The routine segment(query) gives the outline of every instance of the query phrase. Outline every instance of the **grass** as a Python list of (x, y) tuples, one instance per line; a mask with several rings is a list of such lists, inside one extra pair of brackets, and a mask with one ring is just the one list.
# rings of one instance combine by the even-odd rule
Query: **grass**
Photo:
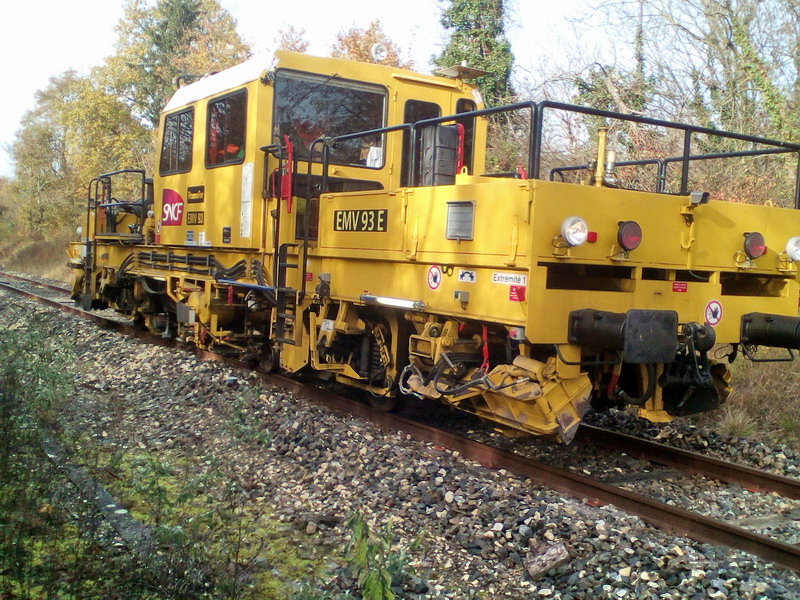
[(33, 329), (0, 332), (0, 356), (4, 357), (0, 371), (0, 523), (0, 597), (33, 600), (56, 598), (62, 600), (111, 598), (122, 588), (127, 599), (156, 600), (162, 597), (154, 590), (143, 589), (127, 557), (110, 550), (100, 541), (105, 532), (92, 504), (78, 497), (65, 482), (65, 478), (42, 453), (39, 433), (43, 422), (54, 423), (59, 402), (69, 394), (69, 381), (64, 375), (63, 364), (70, 351), (58, 343), (46, 330)]
[(68, 258), (66, 252), (71, 236), (62, 232), (56, 232), (53, 236), (41, 239), (17, 238), (0, 239), (0, 254), (3, 258), (1, 266), (32, 275), (63, 281), (69, 281), (71, 277), (70, 270), (66, 265)]
[[(731, 365), (733, 392), (721, 410), (702, 418), (703, 423), (725, 434), (735, 437), (746, 437), (769, 441), (786, 443), (800, 450), (800, 416), (794, 402), (800, 395), (800, 369), (797, 362), (754, 363), (741, 357)], [(785, 355), (785, 351), (775, 350), (774, 355)]]
[[(293, 583), (317, 576), (322, 570), (322, 561), (306, 548), (308, 542), (297, 530), (279, 521), (271, 512), (263, 499), (253, 498), (239, 486), (212, 457), (186, 457), (177, 452), (162, 449), (157, 452), (106, 453), (108, 459), (96, 458), (96, 471), (105, 474), (104, 483), (114, 496), (121, 499), (132, 515), (150, 527), (157, 549), (150, 558), (153, 573), (183, 573), (168, 583), (161, 581), (159, 587), (172, 587), (174, 593), (185, 592), (198, 597), (231, 598), (271, 598), (286, 597)], [(82, 449), (84, 460), (96, 449), (90, 446)]]
[(26, 329), (0, 331), (0, 440), (0, 598), (82, 600), (117, 598), (140, 600), (213, 598), (217, 599), (288, 598), (296, 588), (314, 589), (317, 581), (324, 580), (323, 561), (332, 550), (319, 543), (311, 550), (305, 535), (274, 517), (263, 498), (254, 498), (243, 491), (219, 465), (205, 457), (190, 459), (173, 452), (112, 449), (85, 434), (81, 436), (61, 431), (75, 450), (72, 461), (85, 465), (132, 513), (151, 528), (154, 542), (148, 555), (140, 559), (107, 543), (115, 535), (99, 516), (91, 499), (80, 498), (61, 472), (52, 465), (41, 450), (40, 431), (59, 426), (58, 415), (73, 393), (66, 365), (71, 358), (69, 349), (53, 332), (36, 325)]

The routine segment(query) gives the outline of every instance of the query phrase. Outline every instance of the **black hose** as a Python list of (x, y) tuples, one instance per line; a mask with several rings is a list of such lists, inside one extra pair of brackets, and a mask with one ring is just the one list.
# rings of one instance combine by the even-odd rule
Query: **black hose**
[(439, 393), (445, 396), (459, 394), (483, 382), (486, 378), (485, 374), (461, 385), (447, 389), (441, 389), (439, 386), (439, 379), (446, 369), (450, 367), (452, 363), (459, 362), (467, 364), (471, 363), (476, 365), (481, 363), (481, 359), (474, 354), (462, 352), (454, 352), (446, 354), (449, 361), (442, 358), (435, 365), (424, 382), (426, 385), (432, 381), (435, 390)]
[(142, 278), (141, 281), (143, 287), (147, 293), (155, 295), (159, 294), (163, 294), (166, 290), (162, 290), (158, 291), (152, 289), (148, 286), (146, 278)]
[(651, 362), (646, 364), (647, 369), (648, 383), (647, 387), (643, 395), (638, 398), (632, 398), (623, 390), (617, 387), (617, 396), (627, 404), (637, 406), (642, 405), (648, 401), (653, 395), (655, 391), (656, 381), (654, 365)]

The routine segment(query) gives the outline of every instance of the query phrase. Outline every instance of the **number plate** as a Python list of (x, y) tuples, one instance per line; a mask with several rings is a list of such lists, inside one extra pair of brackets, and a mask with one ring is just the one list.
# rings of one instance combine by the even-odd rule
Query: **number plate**
[(364, 209), (362, 210), (340, 210), (334, 211), (333, 219), (334, 221), (334, 231), (365, 232), (387, 232), (388, 209)]
[(187, 225), (204, 225), (204, 211), (191, 211), (186, 213), (187, 219)]

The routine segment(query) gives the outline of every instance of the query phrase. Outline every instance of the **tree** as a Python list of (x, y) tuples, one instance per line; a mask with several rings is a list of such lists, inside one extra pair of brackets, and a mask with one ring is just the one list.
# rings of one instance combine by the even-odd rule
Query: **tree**
[(441, 18), (441, 23), (450, 34), (450, 39), (443, 51), (434, 61), (437, 66), (444, 68), (465, 63), (469, 66), (488, 71), (488, 75), (479, 78), (475, 81), (483, 94), (487, 104), (491, 106), (501, 104), (515, 94), (510, 81), (513, 60), (510, 44), (505, 35), (505, 9), (503, 0), (451, 0), (450, 5), (444, 12)]
[(296, 30), (294, 26), (289, 25), (287, 29), (283, 29), (279, 30), (279, 34), (277, 40), (277, 50), (283, 50), (301, 53), (306, 53), (310, 44), (305, 38), (305, 29)]
[(10, 224), (12, 201), (11, 203), (10, 184), (10, 180), (4, 177), (0, 177), (0, 224), (1, 222), (0, 231), (6, 232), (11, 231), (12, 228)]
[(800, 7), (795, 0), (623, 0), (607, 0), (596, 5), (592, 13), (584, 17), (583, 22), (595, 21), (605, 16), (605, 28), (614, 31), (618, 44), (631, 46), (634, 38), (625, 34), (636, 22), (649, 34), (635, 41), (643, 46), (652, 80), (657, 83), (654, 96), (657, 108), (666, 116), (695, 122), (706, 126), (781, 137), (795, 137), (797, 128), (797, 108), (800, 98)]
[[(332, 48), (331, 56), (360, 62), (377, 63), (400, 68), (413, 69), (413, 61), (403, 61), (398, 47), (385, 33), (381, 28), (380, 21), (376, 20), (371, 22), (367, 29), (361, 29), (354, 26), (346, 30), (340, 30), (336, 37), (336, 42)], [(382, 43), (387, 48), (387, 57), (381, 61), (377, 61), (372, 55), (371, 49), (375, 43)]]
[(158, 122), (160, 111), (174, 92), (178, 76), (198, 77), (206, 73), (222, 70), (245, 60), (250, 55), (250, 49), (236, 31), (236, 22), (217, 0), (158, 0), (153, 8), (146, 0), (127, 0), (123, 17), (117, 27), (116, 53), (107, 59), (103, 72), (109, 88), (124, 98), (135, 115), (154, 127)]
[[(618, 73), (633, 73), (639, 68), (633, 61), (645, 57), (641, 69), (649, 72), (646, 81), (652, 84), (647, 103), (649, 114), (672, 120), (771, 138), (796, 139), (800, 130), (798, 112), (800, 97), (800, 8), (795, 0), (607, 0), (595, 5), (592, 13), (581, 18), (584, 24), (601, 22), (605, 18), (604, 28), (615, 33), (615, 50), (629, 59), (614, 62)], [(786, 155), (758, 161), (731, 159), (698, 163), (692, 167), (693, 185), (722, 192), (725, 197), (786, 202), (794, 182), (794, 166)], [(750, 149), (750, 145), (713, 136), (694, 135), (693, 152), (721, 152)], [(635, 31), (647, 31), (647, 36), (637, 36)], [(636, 148), (641, 151), (643, 144), (636, 143)]]
[(52, 78), (47, 89), (37, 92), (35, 107), (25, 114), (10, 150), (15, 164), (15, 178), (11, 188), (21, 227), (29, 233), (38, 233), (64, 226), (72, 227), (74, 218), (81, 210), (86, 197), (86, 186), (91, 179), (102, 173), (123, 167), (144, 168), (150, 142), (149, 135), (139, 122), (131, 116), (128, 107), (115, 96), (100, 88), (93, 78), (82, 77), (72, 70)]

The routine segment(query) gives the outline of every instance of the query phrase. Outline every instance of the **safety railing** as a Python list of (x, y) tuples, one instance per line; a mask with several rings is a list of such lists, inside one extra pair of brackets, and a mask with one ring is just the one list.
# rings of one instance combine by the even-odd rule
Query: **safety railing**
[[(544, 124), (546, 111), (562, 111), (617, 121), (624, 121), (683, 132), (682, 154), (665, 158), (619, 162), (616, 166), (654, 165), (658, 167), (656, 192), (666, 193), (667, 168), (673, 164), (680, 164), (679, 195), (686, 195), (689, 191), (689, 166), (693, 161), (793, 153), (797, 154), (797, 165), (795, 171), (794, 207), (800, 209), (800, 145), (782, 141), (687, 124), (551, 101), (535, 102), (530, 101), (460, 113), (408, 123), (333, 137), (319, 137), (310, 144), (310, 155), (313, 159), (316, 146), (322, 145), (322, 192), (328, 190), (326, 185), (330, 159), (330, 149), (340, 142), (376, 135), (382, 135), (405, 130), (409, 132), (410, 142), (405, 150), (413, 185), (417, 184), (416, 149), (419, 132), (426, 127), (519, 111), (529, 111), (531, 124), (528, 145), (528, 159), (527, 172), (531, 179), (541, 179), (541, 170)], [(734, 152), (691, 154), (693, 136), (706, 135), (764, 146), (765, 148)], [(549, 174), (584, 169), (589, 165), (578, 165), (552, 169)]]

